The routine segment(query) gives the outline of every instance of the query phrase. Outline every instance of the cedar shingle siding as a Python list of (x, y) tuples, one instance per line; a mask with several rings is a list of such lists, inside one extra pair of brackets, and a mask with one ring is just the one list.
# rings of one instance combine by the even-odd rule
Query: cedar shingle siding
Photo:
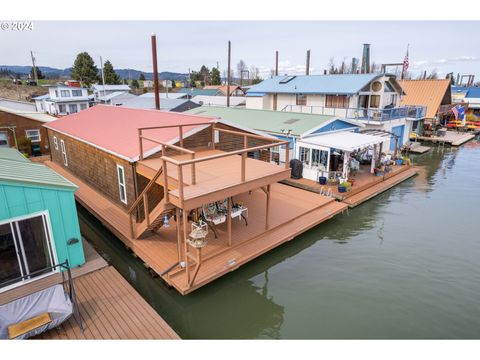
[[(60, 165), (73, 174), (90, 185), (95, 189), (108, 197), (115, 203), (125, 208), (129, 208), (129, 204), (133, 203), (135, 196), (134, 182), (132, 165), (128, 162), (122, 159), (116, 157), (89, 145), (52, 130), (48, 129), (48, 135), (50, 140), (52, 161)], [(127, 198), (127, 205), (120, 201), (119, 188), (117, 170), (117, 164), (124, 167), (125, 175)], [(61, 140), (64, 140), (68, 162), (68, 166), (64, 165), (61, 148)], [(53, 136), (57, 136), (58, 146), (58, 150), (55, 149)]]

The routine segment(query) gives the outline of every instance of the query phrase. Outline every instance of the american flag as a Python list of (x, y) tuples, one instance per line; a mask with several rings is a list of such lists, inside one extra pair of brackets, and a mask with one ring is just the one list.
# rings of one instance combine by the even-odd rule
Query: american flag
[(408, 69), (409, 65), (409, 58), (408, 49), (407, 47), (407, 52), (404, 59), (403, 64), (403, 70), (404, 74)]
[(453, 107), (451, 110), (453, 113), (455, 117), (455, 120), (458, 120), (459, 112), (457, 106)]

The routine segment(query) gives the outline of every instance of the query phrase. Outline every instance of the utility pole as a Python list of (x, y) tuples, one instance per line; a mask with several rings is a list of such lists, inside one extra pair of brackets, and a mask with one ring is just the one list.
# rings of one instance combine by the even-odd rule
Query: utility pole
[(309, 75), (310, 61), (310, 50), (307, 50), (306, 65), (306, 75)]
[(159, 87), (158, 71), (157, 60), (157, 56), (156, 39), (156, 35), (154, 32), (151, 37), (152, 57), (153, 67), (153, 71), (155, 98), (155, 106), (156, 110), (160, 110), (160, 106)]
[(231, 43), (232, 42), (228, 41), (228, 56), (227, 75), (227, 107), (230, 107), (230, 84), (231, 78), (230, 80), (231, 73)]
[(36, 67), (35, 62), (35, 58), (33, 54), (33, 51), (30, 51), (31, 53), (32, 66), (34, 79), (37, 85), (38, 85), (38, 79)]
[(278, 76), (278, 72), (279, 58), (279, 53), (280, 52), (276, 51), (275, 69), (275, 76)]
[(106, 94), (105, 85), (105, 79), (103, 65), (103, 61), (101, 56), (100, 55), (101, 72), (102, 78), (103, 96), (104, 98)]

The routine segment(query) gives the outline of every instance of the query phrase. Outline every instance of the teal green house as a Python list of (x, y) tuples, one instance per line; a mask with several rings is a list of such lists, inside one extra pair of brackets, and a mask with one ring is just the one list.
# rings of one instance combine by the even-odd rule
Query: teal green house
[(53, 267), (68, 260), (70, 267), (76, 267), (85, 263), (85, 259), (75, 203), (74, 192), (78, 187), (44, 165), (31, 162), (15, 149), (0, 147), (0, 292), (50, 274), (61, 270)]

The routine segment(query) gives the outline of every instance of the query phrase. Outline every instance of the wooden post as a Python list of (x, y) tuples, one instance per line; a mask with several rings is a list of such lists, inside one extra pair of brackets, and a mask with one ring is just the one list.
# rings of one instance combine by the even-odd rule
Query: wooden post
[(181, 124), (179, 127), (179, 143), (180, 147), (183, 147), (183, 127)]
[(214, 124), (212, 124), (211, 129), (211, 137), (212, 149), (215, 149), (215, 129)]
[(129, 213), (130, 232), (132, 239), (136, 238), (135, 237), (134, 231), (133, 218), (132, 213)]
[(142, 129), (138, 129), (139, 143), (139, 159), (142, 160), (143, 160), (143, 144), (142, 133)]
[[(195, 163), (192, 163), (191, 166), (191, 184), (194, 185), (196, 184), (196, 170)], [(195, 158), (195, 153), (192, 153), (191, 155), (191, 159), (194, 160)]]
[(370, 173), (374, 174), (375, 162), (377, 148), (377, 144), (374, 144), (373, 149), (372, 157), (371, 162), (371, 166)]
[(227, 226), (228, 242), (228, 246), (230, 247), (232, 243), (232, 221), (231, 217), (232, 203), (231, 197), (228, 197), (227, 202)]
[(289, 169), (289, 157), (290, 159), (289, 153), (290, 148), (289, 150), (289, 148), (290, 146), (288, 142), (285, 146), (286, 146), (285, 151), (285, 169)]
[(179, 199), (182, 206), (183, 207), (184, 188), (183, 187), (183, 172), (182, 165), (178, 165), (177, 169), (178, 173), (178, 181)]
[(248, 148), (248, 139), (247, 135), (244, 135), (244, 142), (243, 147), (244, 149)]
[(166, 160), (162, 159), (163, 174), (164, 184), (164, 191), (165, 201), (168, 205), (169, 201), (169, 196), (168, 179), (167, 168), (167, 164)]
[(148, 196), (146, 191), (143, 195), (144, 211), (144, 215), (147, 222), (147, 225), (149, 228), (150, 224), (149, 210), (148, 201)]
[(269, 218), (270, 200), (270, 185), (271, 184), (267, 185), (266, 200), (266, 212), (265, 227), (266, 231), (269, 227)]
[(152, 51), (153, 73), (154, 86), (155, 96), (155, 106), (156, 110), (160, 110), (160, 106), (159, 85), (158, 73), (157, 58), (156, 38), (156, 34), (152, 34), (151, 41)]
[(246, 152), (245, 152), (241, 154), (241, 182), (245, 182), (246, 171), (245, 166), (246, 168)]
[(178, 260), (179, 264), (182, 260), (181, 247), (181, 225), (180, 212), (179, 208), (176, 208), (176, 225), (177, 245)]
[(228, 56), (227, 75), (227, 107), (230, 107), (230, 92), (231, 72), (231, 43), (232, 42), (228, 41)]
[(188, 249), (187, 236), (188, 238), (187, 231), (188, 219), (187, 212), (183, 209), (182, 208), (183, 218), (183, 229), (184, 247), (185, 259), (186, 271), (187, 283), (189, 286), (190, 280), (190, 275), (189, 270), (190, 270), (188, 254)]
[(378, 166), (382, 165), (380, 164), (382, 151), (383, 149), (383, 143), (380, 143), (379, 150), (377, 158), (377, 166)]

